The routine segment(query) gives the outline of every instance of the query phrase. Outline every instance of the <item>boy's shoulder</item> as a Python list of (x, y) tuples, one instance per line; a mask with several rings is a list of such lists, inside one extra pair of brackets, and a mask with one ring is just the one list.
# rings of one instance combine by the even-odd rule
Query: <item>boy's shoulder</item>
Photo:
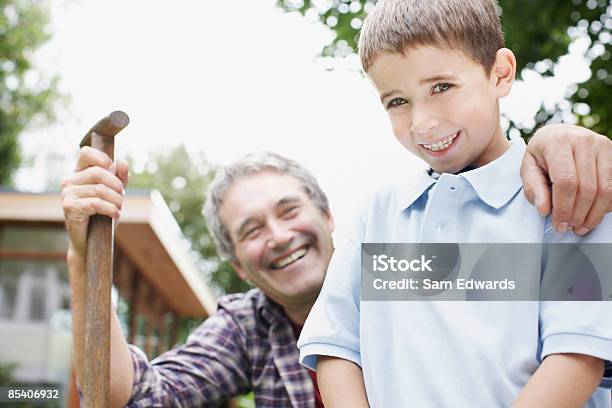
[(395, 219), (396, 215), (404, 210), (423, 194), (428, 187), (436, 182), (429, 176), (426, 168), (407, 174), (390, 178), (374, 186), (369, 186), (353, 199), (354, 205), (348, 208), (346, 212), (336, 219), (336, 230), (333, 236), (344, 237), (361, 242), (369, 229), (375, 226), (377, 230), (382, 230)]

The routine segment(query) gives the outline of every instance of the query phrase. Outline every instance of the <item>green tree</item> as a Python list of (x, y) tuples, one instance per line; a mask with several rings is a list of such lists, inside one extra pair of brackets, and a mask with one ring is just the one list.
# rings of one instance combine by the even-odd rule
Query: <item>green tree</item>
[(0, 386), (6, 386), (10, 385), (14, 382), (13, 377), (13, 373), (16, 368), (16, 364), (14, 363), (7, 364), (3, 363), (0, 363)]
[(33, 52), (50, 38), (48, 31), (49, 15), (45, 2), (41, 0), (0, 0), (0, 184), (10, 184), (13, 171), (18, 167), (21, 159), (17, 140), (21, 131), (36, 119), (53, 119), (53, 102), (58, 96), (56, 88), (57, 76), (45, 80), (42, 74), (33, 67), (32, 58)]
[[(611, 56), (612, 0), (498, 0), (503, 11), (502, 20), (507, 46), (516, 53), (518, 65), (517, 70), (519, 78), (523, 68), (534, 68), (544, 76), (554, 75), (554, 64), (560, 56), (567, 54), (568, 46), (574, 37), (587, 36), (592, 44), (584, 57), (591, 61), (591, 78), (574, 89), (566, 96), (570, 103), (572, 113), (578, 117), (579, 123), (599, 133), (611, 136), (612, 119), (609, 108), (609, 96), (611, 92), (612, 79), (610, 61)], [(322, 52), (324, 56), (342, 57), (356, 51), (359, 30), (367, 13), (375, 4), (377, 0), (336, 0), (322, 1), (300, 0), (277, 0), (277, 4), (286, 11), (294, 11), (303, 14), (315, 11), (323, 23), (336, 33), (333, 41), (324, 47)], [(558, 106), (551, 110), (546, 110), (542, 107), (536, 116), (536, 127), (552, 119), (559, 122), (563, 111)], [(534, 129), (519, 129), (525, 137)]]
[(130, 188), (158, 189), (168, 204), (183, 233), (191, 244), (191, 249), (198, 258), (201, 269), (211, 270), (211, 280), (222, 291), (227, 293), (242, 292), (249, 289), (249, 285), (238, 277), (229, 263), (221, 260), (217, 254), (214, 242), (209, 232), (202, 214), (202, 209), (206, 194), (206, 190), (215, 175), (215, 168), (210, 165), (202, 154), (192, 157), (183, 145), (169, 152), (161, 152), (153, 153), (144, 170), (139, 172), (132, 172), (129, 184)]

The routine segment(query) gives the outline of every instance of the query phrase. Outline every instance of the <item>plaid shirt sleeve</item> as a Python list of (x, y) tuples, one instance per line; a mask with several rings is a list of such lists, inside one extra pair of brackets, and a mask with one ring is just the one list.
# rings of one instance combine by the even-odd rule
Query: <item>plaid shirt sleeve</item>
[(608, 388), (612, 388), (612, 361), (605, 361), (605, 369), (603, 379), (600, 386), (603, 387)]
[(127, 407), (170, 407), (215, 406), (231, 397), (245, 392), (250, 388), (248, 358), (245, 351), (245, 336), (230, 313), (220, 308), (217, 314), (208, 318), (201, 326), (192, 333), (185, 344), (177, 348), (167, 351), (150, 362), (142, 351), (134, 346), (130, 346), (134, 367), (134, 384), (132, 396)]

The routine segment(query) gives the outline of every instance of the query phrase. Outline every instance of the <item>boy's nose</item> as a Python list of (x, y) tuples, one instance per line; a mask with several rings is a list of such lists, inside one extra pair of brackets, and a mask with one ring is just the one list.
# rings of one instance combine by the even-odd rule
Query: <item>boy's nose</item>
[(438, 122), (431, 114), (427, 109), (420, 109), (416, 106), (414, 106), (412, 112), (412, 120), (410, 130), (413, 134), (426, 134), (431, 132), (438, 126)]
[(424, 121), (413, 121), (411, 126), (410, 131), (415, 134), (427, 134), (432, 132), (438, 125), (438, 121), (431, 119)]

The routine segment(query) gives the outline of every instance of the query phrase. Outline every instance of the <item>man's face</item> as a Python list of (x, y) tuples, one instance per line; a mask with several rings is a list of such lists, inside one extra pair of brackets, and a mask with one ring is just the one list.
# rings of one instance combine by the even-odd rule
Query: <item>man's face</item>
[(334, 226), (331, 214), (322, 212), (306, 194), (300, 181), (292, 176), (269, 170), (256, 173), (247, 175), (235, 180), (225, 195), (220, 211), (221, 220), (228, 228), (234, 246), (237, 261), (233, 265), (240, 277), (250, 281), (272, 299), (283, 306), (299, 305), (314, 301), (319, 293), (333, 249), (331, 234)]
[(483, 67), (460, 51), (427, 46), (406, 49), (405, 54), (382, 53), (377, 57), (368, 74), (380, 94), (382, 103), (387, 111), (396, 137), (404, 147), (425, 161), (437, 172), (455, 173), (470, 165), (481, 166), (501, 156), (508, 144), (500, 130), (498, 99), (507, 90), (500, 88), (496, 76), (485, 74)]

